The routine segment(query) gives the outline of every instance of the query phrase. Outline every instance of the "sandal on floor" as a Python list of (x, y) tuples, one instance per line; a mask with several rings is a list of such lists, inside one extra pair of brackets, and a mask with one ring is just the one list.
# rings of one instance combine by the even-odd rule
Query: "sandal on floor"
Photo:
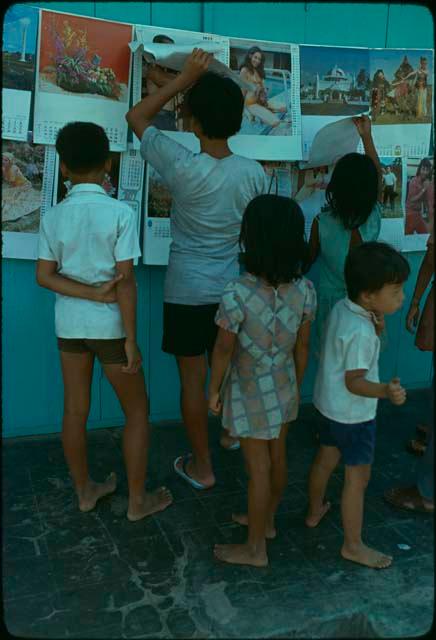
[(423, 499), (416, 486), (411, 487), (393, 488), (385, 491), (383, 495), (384, 499), (391, 505), (397, 508), (412, 511), (416, 511), (424, 513), (434, 513), (434, 508), (430, 508), (426, 506)]
[(408, 452), (413, 454), (414, 455), (418, 456), (422, 456), (425, 454), (426, 450), (426, 443), (418, 439), (413, 439), (407, 442), (406, 448)]
[[(179, 456), (174, 462), (173, 466), (176, 473), (187, 482), (194, 488), (198, 490), (204, 490), (212, 487), (203, 484), (193, 478), (194, 477), (189, 476), (186, 470), (186, 465), (192, 457), (192, 454), (187, 454), (184, 456)], [(181, 469), (179, 466), (181, 460)]]

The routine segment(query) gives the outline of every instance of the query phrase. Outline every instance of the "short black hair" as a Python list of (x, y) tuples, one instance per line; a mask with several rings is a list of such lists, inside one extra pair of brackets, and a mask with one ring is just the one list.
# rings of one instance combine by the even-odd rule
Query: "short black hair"
[(329, 183), (326, 190), (326, 200), (332, 211), (332, 215), (340, 219), (345, 229), (351, 230), (365, 223), (372, 211), (378, 199), (379, 179), (377, 169), (372, 159), (366, 155), (355, 153), (349, 153), (339, 159), (334, 169)]
[(152, 42), (155, 43), (173, 44), (174, 40), (170, 37), (164, 34), (159, 34), (154, 36)]
[(268, 194), (255, 197), (247, 206), (243, 216), (239, 240), (239, 245), (243, 253), (241, 259), (247, 271), (257, 276), (263, 277), (273, 286), (299, 279), (303, 273), (307, 272), (310, 266), (308, 245), (305, 236), (305, 223), (304, 216), (300, 207), (294, 200), (286, 197)]
[(194, 117), (200, 124), (205, 136), (212, 139), (226, 139), (238, 132), (241, 126), (244, 103), (244, 99), (241, 89), (231, 78), (222, 76), (216, 73), (208, 71), (187, 91), (183, 102), (188, 114)]
[(410, 267), (408, 262), (401, 253), (386, 243), (373, 241), (363, 243), (352, 248), (349, 252), (345, 262), (344, 274), (349, 300), (356, 301), (361, 292), (374, 292), (378, 291), (388, 284), (399, 284), (406, 281), (410, 273)]
[(94, 123), (86, 122), (70, 122), (58, 131), (56, 142), (56, 149), (62, 162), (65, 163), (66, 167), (73, 172), (80, 174), (95, 170), (102, 168), (109, 157), (109, 141), (104, 129), (100, 126)]

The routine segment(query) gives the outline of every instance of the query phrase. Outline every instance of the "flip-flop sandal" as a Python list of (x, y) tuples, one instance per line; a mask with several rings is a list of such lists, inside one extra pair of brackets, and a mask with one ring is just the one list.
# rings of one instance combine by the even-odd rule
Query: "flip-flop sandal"
[[(210, 487), (205, 485), (188, 475), (186, 471), (186, 465), (188, 461), (192, 458), (192, 454), (187, 454), (184, 456), (179, 456), (174, 462), (173, 466), (176, 473), (187, 482), (194, 488), (198, 490), (204, 490), (212, 487)], [(181, 468), (178, 466), (181, 460)]]
[(383, 496), (386, 502), (397, 508), (403, 509), (409, 511), (416, 511), (424, 513), (434, 513), (434, 509), (426, 508), (423, 500), (416, 487), (407, 487), (405, 488), (398, 488), (390, 489), (384, 492)]
[(418, 456), (422, 456), (425, 454), (426, 450), (426, 443), (418, 439), (413, 439), (409, 441), (408, 442), (406, 446), (407, 451), (412, 454)]

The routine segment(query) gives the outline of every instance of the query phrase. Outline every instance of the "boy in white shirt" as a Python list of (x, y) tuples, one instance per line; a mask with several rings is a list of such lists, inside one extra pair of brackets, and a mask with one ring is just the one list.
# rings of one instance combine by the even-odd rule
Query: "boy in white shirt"
[(59, 131), (56, 142), (62, 175), (70, 180), (73, 186), (64, 200), (46, 213), (41, 221), (37, 269), (37, 283), (56, 292), (55, 325), (60, 353), (64, 388), (64, 410), (62, 432), (63, 449), (76, 490), (80, 511), (91, 511), (98, 499), (115, 491), (117, 478), (113, 472), (104, 483), (96, 483), (89, 476), (87, 458), (86, 425), (89, 412), (93, 364), (96, 355), (120, 402), (126, 417), (123, 446), (129, 489), (128, 520), (135, 521), (167, 507), (172, 501), (172, 495), (163, 487), (152, 493), (145, 493), (145, 483), (148, 443), (148, 416), (147, 397), (141, 363), (141, 355), (136, 342), (136, 285), (132, 261), (140, 255), (135, 214), (129, 206), (108, 196), (101, 185), (106, 174), (110, 169), (109, 142), (103, 128), (89, 122), (72, 122)]
[(380, 318), (398, 311), (404, 300), (403, 285), (410, 273), (408, 262), (400, 253), (385, 243), (368, 242), (351, 249), (346, 260), (344, 272), (348, 296), (335, 305), (328, 317), (314, 391), (313, 402), (321, 415), (320, 446), (310, 471), (308, 491), (309, 495), (309, 507), (305, 522), (308, 527), (316, 527), (331, 505), (324, 498), (329, 478), (342, 456), (345, 466), (345, 476), (341, 504), (344, 538), (341, 554), (343, 558), (374, 568), (386, 568), (392, 563), (392, 557), (365, 546), (361, 538), (365, 490), (369, 481), (374, 452), (376, 427), (375, 421), (378, 398), (388, 398), (393, 404), (402, 405), (407, 398), (398, 378), (394, 378), (388, 383), (380, 383), (378, 373)]

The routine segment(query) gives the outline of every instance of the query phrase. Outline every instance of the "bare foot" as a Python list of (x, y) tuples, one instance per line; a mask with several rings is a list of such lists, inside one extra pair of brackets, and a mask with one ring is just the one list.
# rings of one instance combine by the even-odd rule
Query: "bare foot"
[[(248, 526), (248, 515), (240, 513), (238, 514), (232, 513), (232, 520), (237, 523), (244, 526)], [(265, 535), (266, 539), (274, 539), (276, 536), (276, 530), (274, 526), (267, 524)]]
[(327, 512), (331, 508), (331, 503), (328, 501), (323, 504), (321, 508), (317, 513), (312, 513), (310, 509), (305, 521), (306, 526), (312, 528), (316, 527)]
[(361, 545), (352, 549), (345, 546), (345, 543), (341, 550), (342, 557), (348, 560), (367, 566), (371, 568), (382, 569), (389, 567), (392, 562), (392, 556), (389, 556), (370, 548), (361, 543)]
[(227, 563), (249, 565), (257, 567), (266, 567), (268, 564), (268, 558), (265, 551), (254, 553), (247, 544), (217, 544), (214, 548), (214, 555), (219, 559)]
[(98, 500), (103, 497), (112, 493), (116, 490), (117, 482), (116, 474), (113, 471), (103, 483), (97, 483), (91, 480), (90, 480), (88, 485), (82, 492), (78, 494), (80, 512), (87, 512), (94, 509)]
[(129, 521), (137, 521), (147, 516), (165, 509), (172, 503), (173, 499), (171, 492), (165, 487), (161, 487), (154, 492), (146, 494), (143, 501), (133, 506), (129, 506), (127, 513), (127, 517)]

